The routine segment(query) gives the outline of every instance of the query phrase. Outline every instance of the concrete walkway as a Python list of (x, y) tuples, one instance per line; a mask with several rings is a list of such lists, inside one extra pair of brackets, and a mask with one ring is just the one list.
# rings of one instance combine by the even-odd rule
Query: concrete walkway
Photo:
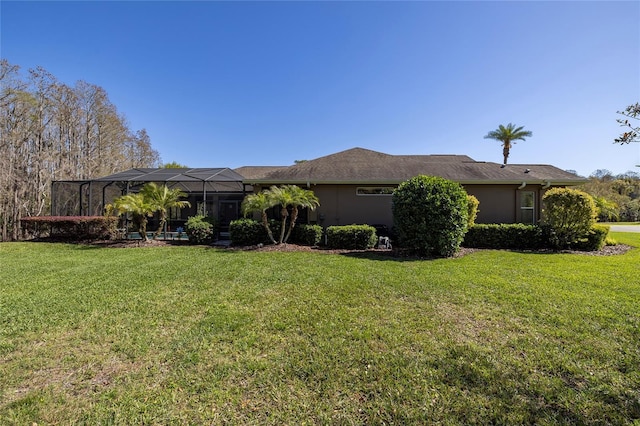
[(629, 232), (640, 233), (640, 225), (609, 225), (610, 227), (610, 231), (617, 232)]

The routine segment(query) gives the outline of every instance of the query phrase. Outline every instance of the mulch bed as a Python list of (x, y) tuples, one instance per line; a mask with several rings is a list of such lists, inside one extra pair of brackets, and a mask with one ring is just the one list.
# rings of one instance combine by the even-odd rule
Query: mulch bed
[[(341, 254), (345, 255), (379, 257), (382, 256), (398, 258), (416, 258), (403, 249), (377, 249), (359, 250), (331, 249), (323, 247), (314, 247), (287, 243), (275, 245), (271, 244), (265, 245), (216, 247), (223, 250), (241, 251), (276, 252), (311, 252), (327, 254)], [(149, 240), (145, 243), (140, 240), (119, 240), (117, 241), (104, 241), (92, 242), (88, 244), (105, 247), (122, 248), (166, 246), (177, 245), (188, 245), (187, 241), (155, 240)], [(605, 246), (602, 250), (589, 252), (583, 251), (564, 250), (559, 253), (568, 253), (595, 256), (606, 256), (623, 254), (634, 247), (622, 244), (612, 246)], [(471, 253), (488, 249), (465, 248), (463, 246), (453, 257), (462, 257)], [(538, 250), (526, 251), (522, 250), (521, 252), (534, 253), (558, 253), (551, 250)]]

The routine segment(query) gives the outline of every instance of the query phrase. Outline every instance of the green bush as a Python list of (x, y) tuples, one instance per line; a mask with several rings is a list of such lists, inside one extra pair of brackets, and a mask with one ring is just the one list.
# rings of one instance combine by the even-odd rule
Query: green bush
[(376, 245), (377, 240), (375, 228), (369, 225), (357, 225), (340, 226), (329, 226), (326, 230), (328, 247), (336, 249), (355, 249), (362, 250), (372, 248)]
[(468, 203), (467, 194), (461, 185), (452, 181), (438, 177), (420, 175), (401, 183), (392, 196), (392, 208), (395, 227), (399, 241), (399, 245), (423, 256), (450, 257), (458, 250), (468, 226)]
[(521, 224), (476, 224), (468, 229), (464, 237), (463, 246), (470, 248), (511, 249), (538, 249), (543, 248), (547, 245), (543, 231), (541, 228), (535, 225)]
[(473, 226), (477, 217), (479, 210), (479, 200), (475, 196), (471, 195), (467, 195), (468, 207), (467, 211), (468, 215), (467, 223), (469, 227)]
[(311, 246), (315, 246), (319, 244), (322, 238), (323, 232), (323, 228), (319, 225), (298, 224), (294, 227), (291, 238), (293, 242), (297, 244)]
[(207, 220), (202, 214), (197, 216), (189, 217), (185, 224), (185, 231), (189, 238), (189, 242), (192, 244), (211, 244), (215, 239), (214, 226), (210, 223)]
[(597, 214), (597, 209), (593, 198), (588, 194), (579, 190), (567, 188), (553, 188), (545, 193), (542, 199), (543, 203), (542, 225), (549, 230), (549, 240), (553, 247), (557, 249), (567, 248), (573, 243), (587, 234), (595, 223)]
[(268, 237), (265, 229), (261, 222), (252, 219), (242, 218), (241, 219), (235, 220), (230, 223), (229, 228), (230, 237), (232, 245), (254, 245), (266, 242)]
[(607, 239), (609, 231), (609, 227), (602, 225), (594, 225), (587, 233), (587, 234), (579, 239), (575, 242), (571, 244), (571, 247), (576, 250), (587, 251), (597, 251), (602, 249), (606, 244)]

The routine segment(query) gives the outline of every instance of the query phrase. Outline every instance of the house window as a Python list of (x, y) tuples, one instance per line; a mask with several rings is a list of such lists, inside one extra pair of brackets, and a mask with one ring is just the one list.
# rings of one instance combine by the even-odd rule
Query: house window
[(360, 196), (370, 196), (391, 195), (396, 188), (394, 187), (357, 187), (356, 194)]
[(531, 191), (524, 191), (520, 193), (520, 209), (521, 217), (520, 222), (524, 223), (531, 224), (535, 223), (535, 192)]

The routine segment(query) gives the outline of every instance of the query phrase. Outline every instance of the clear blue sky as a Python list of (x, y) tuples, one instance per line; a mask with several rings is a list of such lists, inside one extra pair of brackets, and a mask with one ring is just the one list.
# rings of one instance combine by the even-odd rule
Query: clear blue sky
[(616, 111), (640, 100), (640, 1), (594, 1), (306, 2), (195, 2), (141, 1), (134, 2), (44, 1), (1, 1), (1, 56), (24, 70), (40, 65), (70, 86), (80, 79), (103, 87), (134, 130), (146, 128), (164, 163), (174, 161), (193, 167), (236, 167), (244, 165), (286, 165), (358, 146), (393, 154), (465, 154), (482, 161), (502, 162), (500, 144), (482, 137), (501, 124), (514, 123), (532, 131), (534, 136), (513, 146), (510, 163), (545, 163), (587, 175), (599, 168), (619, 173), (631, 170), (640, 172), (640, 144), (621, 146), (611, 143), (620, 132)]

